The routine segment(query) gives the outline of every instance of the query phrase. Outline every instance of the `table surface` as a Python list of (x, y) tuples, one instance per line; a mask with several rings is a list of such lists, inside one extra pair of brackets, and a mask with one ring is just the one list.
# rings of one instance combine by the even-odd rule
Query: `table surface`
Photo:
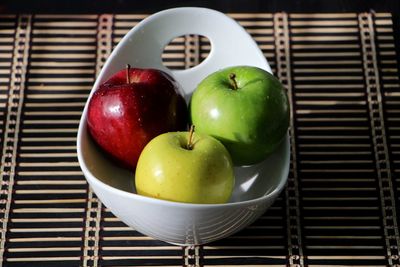
[[(76, 156), (76, 134), (81, 112), (96, 76), (113, 48), (127, 31), (148, 15), (144, 14), (56, 15), (0, 15), (0, 139), (1, 162), (0, 217), (1, 221), (0, 266), (167, 266), (200, 265), (248, 266), (265, 265), (281, 266), (362, 265), (385, 266), (399, 264), (400, 241), (398, 228), (400, 199), (400, 93), (398, 65), (393, 36), (392, 17), (390, 13), (276, 13), (230, 13), (256, 40), (269, 62), (275, 74), (287, 88), (292, 110), (290, 125), (292, 156), (288, 186), (271, 208), (255, 223), (231, 237), (203, 246), (182, 248), (154, 240), (126, 226), (101, 204), (88, 187), (79, 167)], [(174, 40), (165, 50), (164, 61), (168, 67), (181, 69), (192, 67), (206, 58), (210, 47), (205, 39), (194, 36), (183, 36)]]

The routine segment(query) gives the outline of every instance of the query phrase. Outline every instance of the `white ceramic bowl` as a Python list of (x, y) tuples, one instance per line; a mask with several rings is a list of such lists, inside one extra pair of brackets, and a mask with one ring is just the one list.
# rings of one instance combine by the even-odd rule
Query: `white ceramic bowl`
[[(116, 166), (102, 154), (90, 139), (86, 125), (87, 103), (79, 127), (77, 143), (78, 159), (84, 175), (98, 197), (118, 218), (141, 233), (166, 242), (182, 245), (204, 244), (233, 234), (256, 220), (273, 202), (285, 186), (289, 169), (289, 140), (287, 137), (278, 149), (262, 163), (252, 166), (235, 168), (235, 188), (230, 202), (225, 204), (189, 204), (166, 201), (141, 196), (135, 193), (133, 174)], [(237, 65), (253, 65), (271, 71), (267, 61), (255, 42), (239, 24), (220, 12), (203, 8), (177, 8), (163, 11), (148, 17), (132, 29), (121, 41), (110, 56), (95, 83), (89, 98), (102, 82), (129, 63), (134, 67), (161, 69), (171, 74), (181, 85), (187, 101), (199, 82), (210, 73), (225, 67)], [(205, 36), (210, 40), (212, 49), (209, 56), (200, 65), (187, 70), (171, 71), (162, 64), (161, 55), (165, 46), (174, 38), (187, 34), (197, 34)]]

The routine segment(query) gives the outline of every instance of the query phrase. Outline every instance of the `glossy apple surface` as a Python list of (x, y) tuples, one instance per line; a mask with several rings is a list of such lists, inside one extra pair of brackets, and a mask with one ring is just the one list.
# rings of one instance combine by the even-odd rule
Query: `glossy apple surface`
[(224, 146), (217, 140), (210, 136), (194, 133), (192, 150), (187, 148), (189, 136), (189, 132), (173, 132), (163, 134), (153, 139), (145, 148), (140, 156), (136, 170), (135, 183), (138, 194), (156, 198), (178, 202), (207, 204), (223, 203), (227, 202), (231, 196), (234, 184), (234, 178), (233, 167), (230, 155)]
[(287, 96), (279, 80), (269, 73), (259, 68), (248, 66), (236, 66), (217, 71), (204, 79), (198, 86), (192, 96), (190, 104), (190, 114), (192, 123), (196, 126), (196, 132), (210, 135), (221, 141), (230, 152), (235, 165), (249, 165), (257, 163), (263, 160), (275, 150), (286, 134), (289, 124), (289, 106)]
[(178, 89), (177, 85), (171, 77), (161, 71), (153, 69), (129, 69), (129, 84), (127, 80), (127, 70), (121, 70), (104, 83), (93, 95), (89, 103), (87, 121), (89, 131), (95, 142), (120, 165), (133, 170), (136, 166), (137, 161), (142, 150), (151, 139), (162, 133), (187, 129), (187, 110), (185, 101)]

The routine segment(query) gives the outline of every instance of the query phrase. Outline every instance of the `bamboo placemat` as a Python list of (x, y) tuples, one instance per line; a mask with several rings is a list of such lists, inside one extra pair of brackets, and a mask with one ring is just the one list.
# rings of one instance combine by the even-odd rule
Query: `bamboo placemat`
[[(81, 112), (95, 78), (112, 49), (127, 31), (147, 15), (0, 15), (0, 138), (1, 163), (0, 216), (1, 223), (0, 266), (180, 266), (184, 265), (225, 266), (317, 266), (342, 265), (399, 266), (400, 243), (398, 230), (400, 198), (400, 90), (391, 15), (386, 13), (296, 14), (276, 13), (272, 14), (229, 14), (248, 30), (264, 52), (274, 72), (286, 86), (292, 107), (291, 126), (292, 159), (288, 187), (272, 207), (252, 225), (231, 237), (200, 247), (182, 248), (151, 239), (124, 225), (101, 204), (88, 187), (79, 167), (76, 156), (76, 134)], [(177, 39), (167, 48), (164, 57), (165, 64), (172, 68), (185, 68), (193, 66), (206, 57), (210, 47), (204, 38), (186, 36)]]

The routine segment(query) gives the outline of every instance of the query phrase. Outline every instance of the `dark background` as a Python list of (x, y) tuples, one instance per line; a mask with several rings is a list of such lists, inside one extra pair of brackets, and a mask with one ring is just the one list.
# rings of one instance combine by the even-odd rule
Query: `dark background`
[(2, 0), (0, 4), (0, 12), (5, 13), (108, 13), (152, 13), (161, 10), (173, 7), (186, 6), (200, 6), (207, 7), (219, 10), (223, 12), (278, 12), (280, 11), (293, 12), (357, 12), (368, 11), (372, 9), (378, 12), (390, 12), (399, 15), (400, 0), (63, 0)]

